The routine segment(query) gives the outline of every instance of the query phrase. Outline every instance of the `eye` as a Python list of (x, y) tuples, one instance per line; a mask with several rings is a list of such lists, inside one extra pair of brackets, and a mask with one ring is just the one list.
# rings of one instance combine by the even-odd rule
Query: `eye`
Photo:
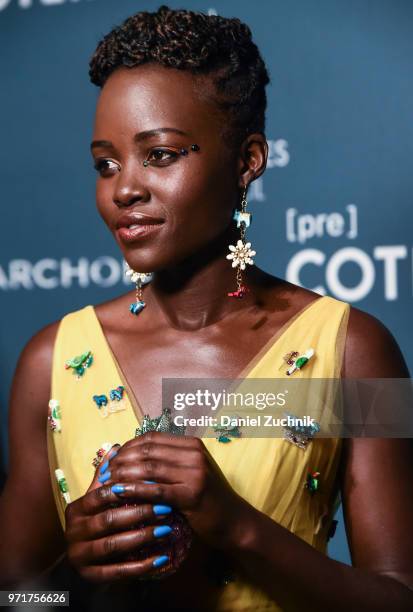
[(148, 156), (145, 161), (149, 162), (150, 165), (160, 166), (168, 164), (176, 160), (179, 154), (174, 151), (163, 149), (157, 148), (151, 150)]
[(99, 159), (94, 162), (94, 167), (99, 174), (103, 177), (107, 177), (113, 175), (115, 171), (120, 171), (120, 166), (113, 161), (108, 159)]

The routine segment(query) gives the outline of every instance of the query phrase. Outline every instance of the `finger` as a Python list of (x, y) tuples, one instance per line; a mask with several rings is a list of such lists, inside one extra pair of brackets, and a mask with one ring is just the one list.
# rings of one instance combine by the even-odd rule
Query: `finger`
[[(197, 465), (201, 462), (204, 451), (196, 449), (192, 447), (180, 447), (179, 449), (175, 446), (164, 444), (159, 444), (155, 442), (147, 441), (137, 446), (122, 450), (110, 463), (110, 468), (133, 464), (137, 464), (143, 461), (152, 460), (160, 461), (182, 467), (192, 467)], [(109, 467), (106, 461), (100, 471), (105, 472)]]
[(142, 527), (138, 529), (120, 533), (112, 534), (100, 539), (96, 539), (92, 541), (76, 543), (72, 545), (70, 553), (71, 561), (78, 565), (93, 564), (116, 558), (120, 555), (124, 555), (139, 550), (145, 545), (156, 542), (167, 542), (167, 536), (172, 533), (172, 529), (169, 525), (163, 524), (158, 525)]
[(65, 511), (67, 524), (70, 524), (72, 518), (79, 519), (91, 516), (103, 511), (108, 508), (111, 508), (114, 504), (118, 503), (118, 499), (115, 494), (111, 491), (111, 486), (104, 486), (98, 482), (98, 487), (89, 487), (89, 490), (83, 495), (67, 506)]
[(160, 523), (170, 511), (159, 513), (158, 508), (154, 508), (155, 503), (136, 504), (136, 500), (121, 500), (119, 496), (112, 494), (116, 504), (123, 503), (127, 503), (127, 506), (122, 505), (106, 509), (82, 521), (73, 521), (68, 524), (66, 531), (66, 538), (71, 542), (93, 540), (111, 534), (140, 527), (142, 522)]
[(117, 492), (116, 495), (122, 500), (143, 499), (153, 504), (153, 512), (157, 517), (160, 513), (158, 506), (162, 508), (164, 504), (172, 508), (173, 507), (184, 509), (194, 503), (193, 496), (193, 491), (197, 490), (195, 486), (191, 487), (184, 483), (167, 484), (155, 481), (152, 485), (141, 481), (128, 482), (118, 481), (114, 486)]
[(198, 448), (205, 447), (201, 439), (194, 436), (184, 436), (162, 432), (150, 431), (136, 438), (129, 440), (124, 444), (122, 446), (122, 452), (130, 448), (137, 447), (148, 442), (153, 442), (158, 444), (169, 445), (181, 448)]
[(125, 562), (114, 564), (108, 564), (83, 567), (80, 572), (82, 577), (87, 580), (98, 583), (107, 581), (114, 582), (120, 582), (127, 581), (134, 578), (142, 576), (148, 576), (159, 573), (158, 567), (162, 567), (162, 571), (166, 571), (170, 566), (170, 560), (168, 555), (160, 555), (156, 556), (152, 556), (147, 559), (141, 561)]
[(183, 483), (189, 480), (199, 471), (201, 466), (197, 465), (185, 467), (182, 467), (160, 461), (150, 459), (146, 459), (134, 464), (126, 464), (118, 466), (114, 465), (110, 467), (110, 471), (105, 472), (101, 478), (105, 478), (105, 484), (114, 484), (119, 482), (152, 481), (150, 482), (170, 484)]

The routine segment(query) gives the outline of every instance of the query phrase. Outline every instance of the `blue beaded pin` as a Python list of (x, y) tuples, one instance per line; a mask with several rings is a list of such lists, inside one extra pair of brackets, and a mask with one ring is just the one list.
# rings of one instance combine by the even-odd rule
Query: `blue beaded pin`
[(110, 402), (105, 394), (95, 395), (92, 398), (96, 404), (99, 409), (102, 418), (106, 418), (109, 414), (121, 411), (126, 409), (126, 405), (123, 398), (125, 389), (120, 384), (117, 388), (110, 390), (109, 394)]
[(117, 388), (110, 391), (110, 399), (113, 401), (118, 401), (122, 400), (124, 391), (124, 387), (120, 385)]
[(65, 364), (65, 369), (73, 368), (73, 373), (78, 379), (84, 375), (85, 369), (90, 367), (93, 362), (93, 356), (91, 350), (85, 352), (80, 355), (66, 361)]
[(102, 394), (100, 395), (95, 395), (93, 396), (93, 400), (96, 404), (99, 409), (103, 406), (107, 406), (108, 402), (108, 399), (106, 395)]

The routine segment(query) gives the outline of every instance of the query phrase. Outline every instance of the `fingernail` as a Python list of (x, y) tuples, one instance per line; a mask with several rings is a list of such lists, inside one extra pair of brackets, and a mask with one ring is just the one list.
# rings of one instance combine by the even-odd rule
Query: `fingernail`
[(118, 453), (118, 451), (110, 451), (108, 458), (109, 460), (116, 456)]
[(98, 478), (99, 482), (103, 483), (110, 479), (111, 475), (110, 471), (107, 471), (107, 472)]
[(166, 555), (162, 555), (164, 556), (157, 557), (153, 562), (153, 566), (155, 567), (159, 567), (163, 565), (169, 561), (169, 557)]
[(119, 493), (124, 493), (125, 491), (125, 487), (122, 485), (116, 484), (111, 487), (111, 491), (114, 493), (118, 494)]
[(156, 484), (156, 482), (154, 481), (146, 480), (142, 481), (147, 484)]
[(153, 534), (156, 537), (160, 537), (164, 536), (168, 534), (172, 531), (172, 528), (170, 526), (166, 525), (163, 525), (155, 527)]
[(103, 474), (105, 472), (109, 465), (109, 461), (105, 461), (104, 465), (103, 463), (100, 469), (100, 473)]
[(159, 515), (168, 514), (172, 511), (172, 508), (170, 506), (164, 505), (154, 505), (153, 507), (153, 511), (155, 515)]

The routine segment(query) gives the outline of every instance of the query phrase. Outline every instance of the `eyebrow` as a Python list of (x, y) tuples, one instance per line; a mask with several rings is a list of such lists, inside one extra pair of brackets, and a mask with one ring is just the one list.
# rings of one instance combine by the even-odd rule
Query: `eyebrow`
[[(174, 133), (180, 135), (189, 136), (189, 134), (183, 131), (176, 128), (168, 127), (163, 127), (161, 128), (157, 128), (140, 132), (134, 135), (133, 140), (136, 143), (141, 142), (154, 136), (157, 136), (164, 133)], [(91, 142), (91, 149), (98, 147), (102, 147), (113, 148), (113, 144), (109, 141), (105, 140), (96, 140)]]

